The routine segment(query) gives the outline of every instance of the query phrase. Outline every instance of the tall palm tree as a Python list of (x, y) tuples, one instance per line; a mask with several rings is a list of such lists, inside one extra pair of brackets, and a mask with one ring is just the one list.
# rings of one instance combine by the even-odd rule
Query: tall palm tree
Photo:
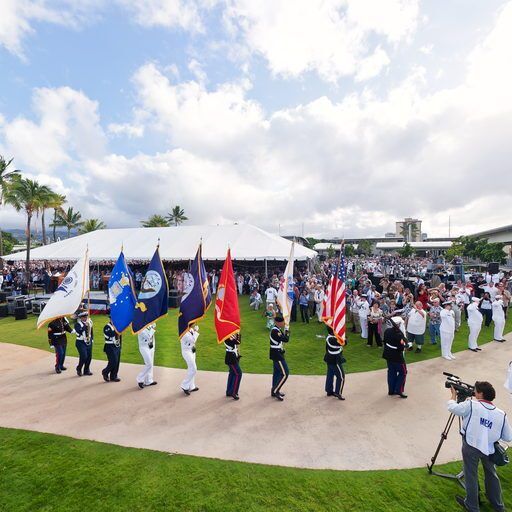
[(46, 232), (45, 213), (46, 208), (52, 208), (57, 194), (50, 189), (49, 187), (43, 186), (40, 192), (40, 200), (39, 213), (41, 213), (42, 237), (42, 242), (45, 246), (47, 242)]
[(58, 226), (65, 227), (67, 228), (67, 238), (70, 238), (71, 230), (79, 228), (85, 223), (81, 219), (81, 215), (78, 211), (74, 211), (73, 207), (68, 207), (66, 211), (57, 212), (56, 220), (55, 224)]
[(21, 178), (16, 178), (8, 185), (5, 195), (5, 200), (10, 204), (18, 211), (23, 210), (27, 216), (26, 233), (26, 271), (27, 285), (30, 281), (30, 259), (31, 237), (31, 224), (33, 215), (38, 212), (43, 198), (48, 192), (48, 187), (41, 185), (33, 180)]
[(179, 205), (175, 205), (177, 206), (173, 207), (171, 212), (167, 215), (167, 219), (176, 226), (177, 226), (185, 221), (189, 219), (185, 216), (185, 211)]
[[(0, 206), (4, 205), (4, 196), (8, 186), (12, 181), (20, 176), (20, 170), (10, 169), (9, 168), (13, 160), (6, 161), (2, 155), (0, 155)], [(0, 227), (0, 257), (3, 256), (3, 242), (1, 226)]]
[(153, 215), (149, 217), (150, 218), (144, 221), (141, 221), (141, 225), (144, 227), (169, 227), (170, 225), (169, 221), (163, 216), (156, 214)]
[(98, 230), (104, 229), (107, 227), (104, 222), (101, 221), (97, 219), (88, 219), (83, 222), (83, 224), (79, 229), (79, 233), (82, 234)]
[(57, 242), (56, 233), (56, 228), (58, 225), (56, 222), (58, 213), (64, 213), (62, 206), (66, 201), (66, 197), (67, 196), (55, 193), (51, 202), (48, 207), (53, 209), (53, 221), (50, 225), (53, 230), (52, 237), (53, 235), (53, 242)]

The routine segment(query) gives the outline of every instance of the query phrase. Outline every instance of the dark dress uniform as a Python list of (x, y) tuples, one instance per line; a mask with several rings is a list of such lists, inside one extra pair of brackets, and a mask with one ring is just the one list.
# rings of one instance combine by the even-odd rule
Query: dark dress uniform
[(273, 375), (271, 395), (281, 400), (282, 400), (283, 395), (279, 392), (289, 376), (289, 370), (284, 356), (285, 352), (283, 344), (289, 342), (289, 334), (287, 330), (283, 331), (275, 325), (270, 332), (270, 346), (269, 357), (273, 362)]
[(56, 356), (55, 369), (56, 373), (62, 373), (60, 372), (67, 369), (64, 366), (64, 362), (66, 354), (67, 342), (66, 332), (71, 333), (73, 332), (71, 327), (68, 321), (64, 316), (51, 321), (48, 325), (48, 339), (50, 346), (54, 347)]
[(90, 371), (90, 365), (92, 358), (93, 336), (93, 330), (92, 321), (89, 319), (85, 322), (80, 319), (75, 323), (76, 341), (76, 345), (79, 355), (79, 365), (76, 367), (77, 375), (82, 376), (82, 369), (83, 371), (83, 375), (93, 375)]
[(238, 346), (240, 343), (240, 336), (238, 332), (223, 342), (226, 348), (225, 363), (228, 367), (229, 371), (227, 383), (226, 396), (230, 396), (238, 400), (238, 393), (243, 373), (240, 367), (239, 362), (240, 356), (238, 352)]
[(390, 327), (385, 330), (384, 335), (384, 345), (383, 358), (387, 360), (388, 374), (388, 395), (403, 395), (405, 386), (407, 371), (404, 355), (405, 343), (404, 336), (400, 329), (395, 327)]
[(121, 347), (121, 335), (116, 332), (112, 323), (110, 322), (103, 328), (105, 342), (104, 347), (104, 351), (107, 356), (108, 362), (107, 366), (102, 370), (102, 374), (105, 381), (119, 382), (118, 373), (120, 363)]
[(328, 396), (335, 396), (340, 399), (343, 400), (342, 394), (345, 381), (345, 373), (342, 365), (347, 361), (342, 355), (343, 348), (339, 343), (337, 339), (334, 335), (329, 334), (326, 338), (326, 350), (324, 360), (327, 365), (327, 373), (326, 377), (325, 390)]

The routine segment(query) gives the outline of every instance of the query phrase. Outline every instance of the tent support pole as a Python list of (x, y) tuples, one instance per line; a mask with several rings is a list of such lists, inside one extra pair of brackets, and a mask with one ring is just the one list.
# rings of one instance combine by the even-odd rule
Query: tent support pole
[(264, 261), (265, 265), (265, 277), (268, 277), (268, 271), (267, 260), (266, 257)]

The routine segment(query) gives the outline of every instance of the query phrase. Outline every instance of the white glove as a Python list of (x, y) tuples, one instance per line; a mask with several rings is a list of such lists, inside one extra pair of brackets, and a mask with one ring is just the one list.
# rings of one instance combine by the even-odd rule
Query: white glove
[(196, 325), (194, 325), (193, 329), (197, 332), (199, 332), (199, 327), (196, 323)]

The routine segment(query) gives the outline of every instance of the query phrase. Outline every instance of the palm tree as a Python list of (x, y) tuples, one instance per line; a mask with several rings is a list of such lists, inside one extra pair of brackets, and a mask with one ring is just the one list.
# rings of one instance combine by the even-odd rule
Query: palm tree
[(41, 185), (33, 180), (21, 178), (16, 178), (8, 185), (5, 195), (5, 200), (10, 204), (18, 211), (23, 210), (26, 214), (27, 218), (26, 233), (26, 272), (27, 286), (30, 281), (30, 259), (31, 237), (31, 223), (33, 215), (38, 212), (43, 199), (49, 191), (48, 187)]
[(70, 238), (71, 230), (81, 227), (84, 223), (81, 219), (81, 215), (78, 211), (74, 211), (73, 207), (69, 207), (66, 211), (57, 212), (56, 220), (54, 223), (54, 225), (68, 228), (67, 229), (67, 238)]
[(148, 220), (142, 221), (141, 220), (141, 225), (144, 227), (169, 227), (170, 225), (168, 220), (163, 216), (157, 214), (153, 214), (155, 215), (150, 216)]
[[(4, 205), (4, 196), (6, 192), (8, 186), (12, 181), (20, 176), (20, 170), (11, 169), (13, 170), (8, 169), (13, 160), (6, 161), (2, 155), (0, 155), (0, 206)], [(0, 257), (3, 256), (3, 246), (2, 231), (0, 226)]]
[(83, 224), (79, 229), (79, 233), (82, 234), (87, 233), (98, 230), (105, 229), (107, 226), (101, 221), (97, 219), (88, 219), (83, 222)]
[(57, 242), (56, 236), (57, 218), (58, 213), (64, 213), (62, 206), (66, 201), (66, 197), (67, 196), (55, 193), (51, 202), (48, 207), (53, 209), (53, 221), (50, 225), (53, 230), (53, 242)]
[(183, 210), (179, 205), (175, 205), (177, 206), (173, 207), (171, 212), (167, 215), (167, 219), (176, 226), (183, 223), (185, 221), (189, 219), (185, 216), (184, 208)]
[(46, 245), (47, 241), (46, 233), (45, 212), (46, 208), (52, 208), (56, 198), (60, 199), (60, 196), (51, 190), (49, 187), (43, 186), (40, 192), (40, 201), (39, 212), (41, 213), (42, 237), (43, 245)]

